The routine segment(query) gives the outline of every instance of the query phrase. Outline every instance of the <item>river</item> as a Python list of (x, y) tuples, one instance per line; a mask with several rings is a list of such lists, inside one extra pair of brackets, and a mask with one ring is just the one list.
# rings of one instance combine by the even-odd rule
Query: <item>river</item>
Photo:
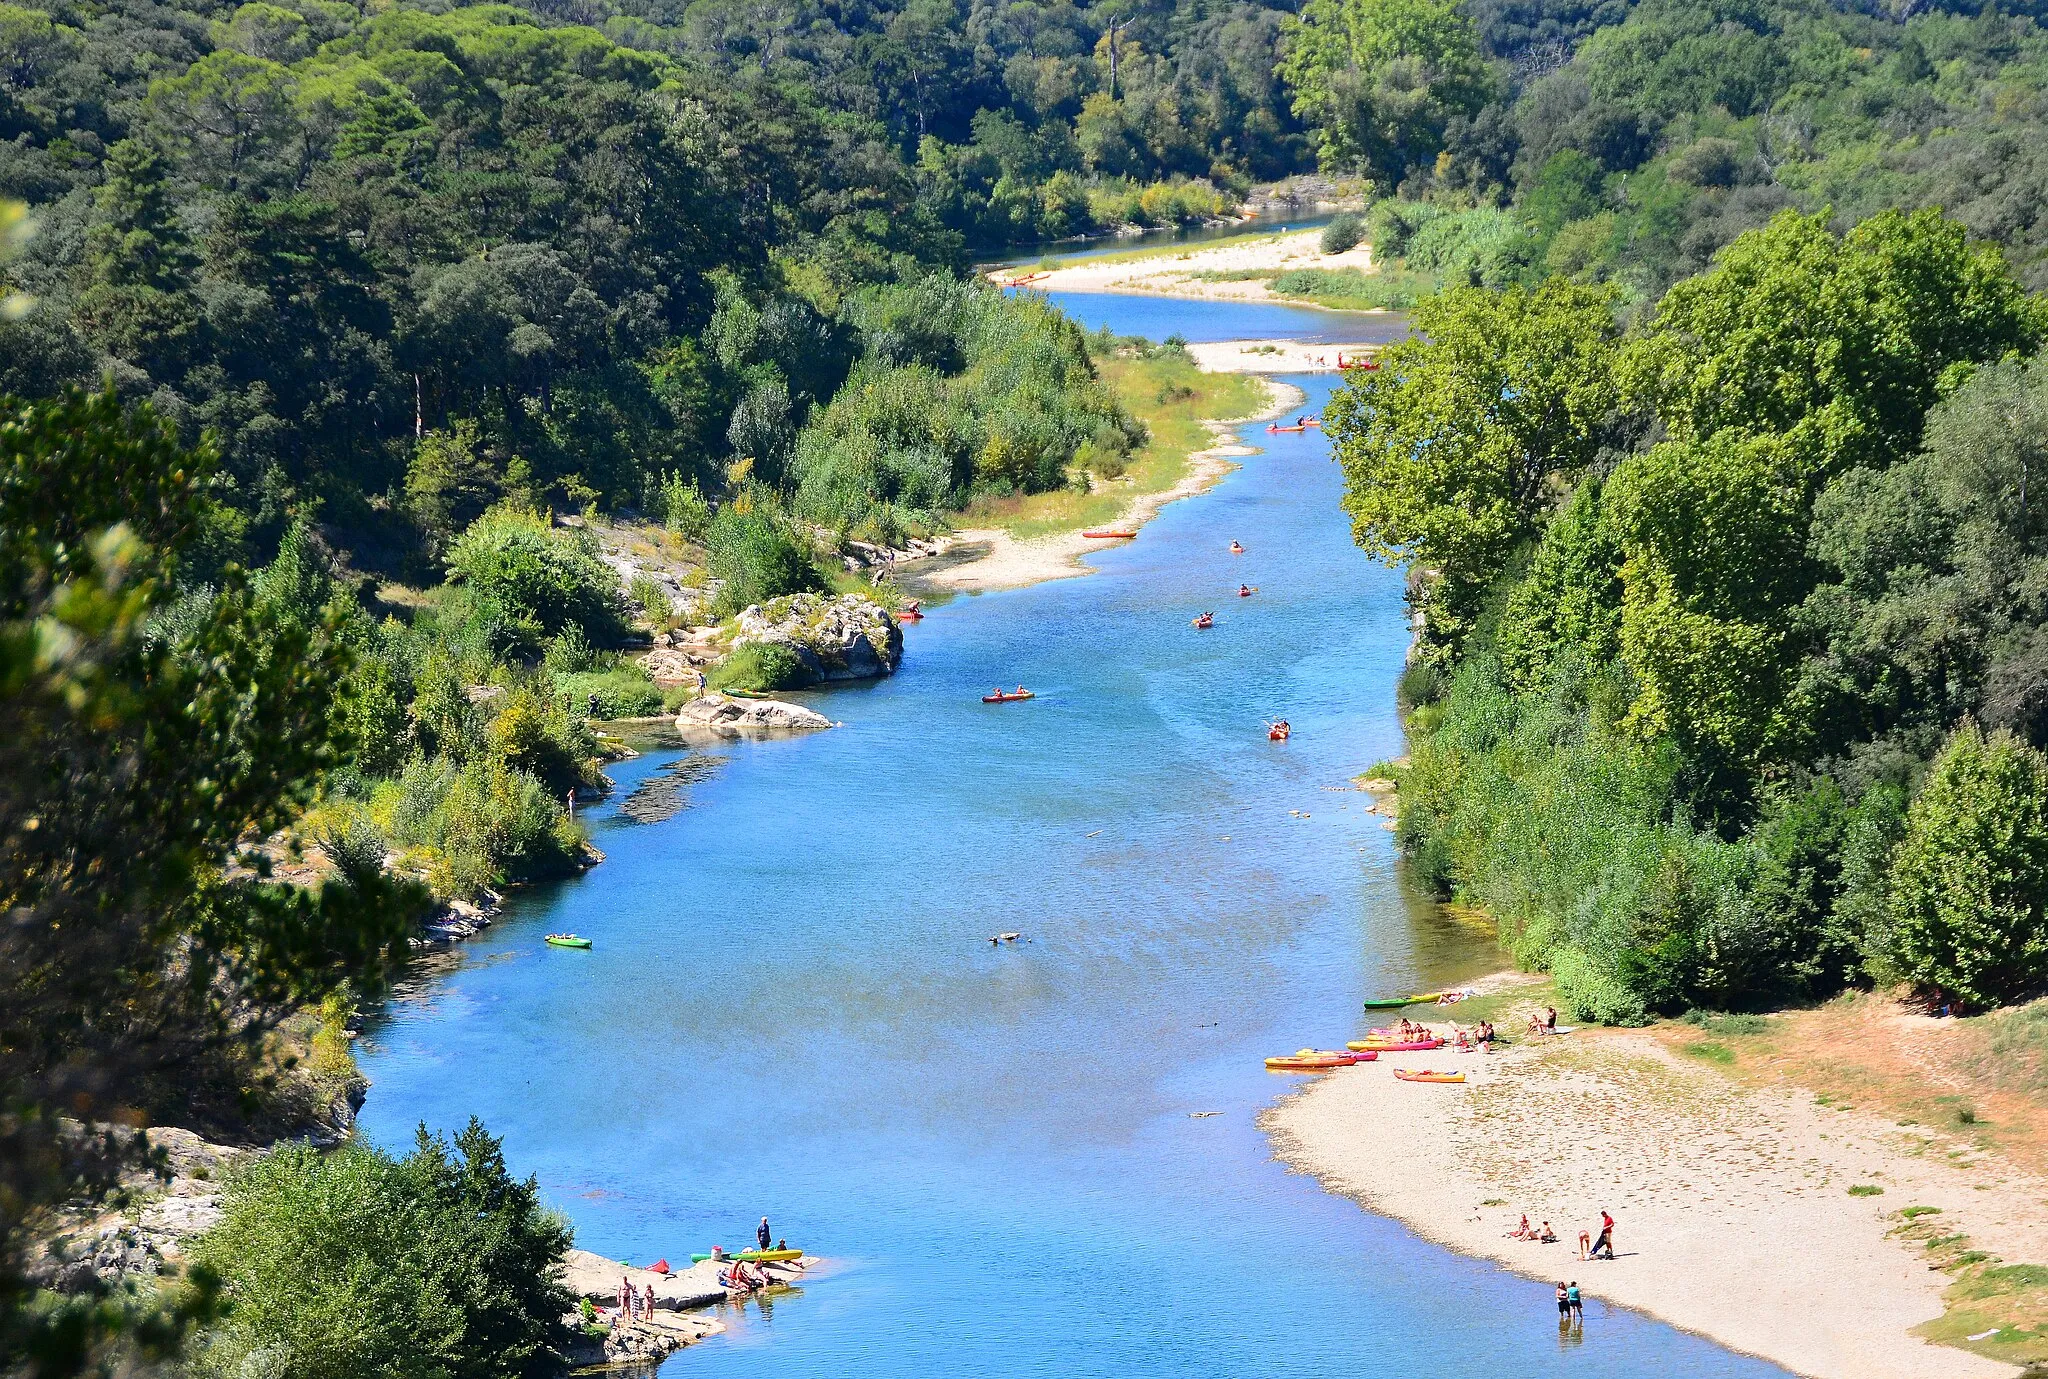
[[(664, 1376), (1386, 1376), (1769, 1376), (1783, 1371), (1594, 1301), (1580, 1343), (1560, 1340), (1547, 1289), (1445, 1251), (1279, 1167), (1254, 1118), (1293, 1082), (1262, 1071), (1261, 1056), (1354, 1036), (1363, 996), (1458, 979), (1502, 965), (1490, 943), (1412, 892), (1367, 797), (1335, 788), (1403, 744), (1392, 698), (1407, 639), (1399, 576), (1351, 546), (1325, 441), (1244, 428), (1262, 452), (1210, 493), (1172, 505), (1133, 542), (1097, 555), (1098, 575), (955, 601), (908, 629), (905, 665), (888, 681), (809, 697), (845, 726), (793, 740), (650, 753), (612, 768), (617, 792), (587, 815), (608, 861), (581, 879), (521, 894), (488, 935), (405, 987), (367, 1032), (360, 1058), (373, 1086), (360, 1125), (375, 1142), (403, 1149), (418, 1122), (449, 1131), (478, 1114), (595, 1251), (640, 1262), (750, 1243), (755, 1221), (831, 1261), (797, 1293), (732, 1311), (730, 1333), (670, 1359)], [(981, 692), (1023, 682), (1039, 693), (1032, 702), (986, 707)], [(592, 952), (548, 950), (552, 929), (592, 936)], [(1210, 306), (1173, 302), (1192, 338)], [(1331, 382), (1304, 377), (1308, 411), (1320, 411)], [(1268, 716), (1292, 720), (1291, 742), (1266, 741)]]

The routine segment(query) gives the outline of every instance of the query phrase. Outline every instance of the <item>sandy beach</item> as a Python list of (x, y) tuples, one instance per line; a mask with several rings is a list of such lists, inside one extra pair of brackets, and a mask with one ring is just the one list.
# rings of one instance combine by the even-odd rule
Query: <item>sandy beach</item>
[[(1076, 531), (1021, 541), (1002, 529), (966, 529), (955, 533), (941, 556), (902, 569), (920, 587), (960, 593), (977, 593), (1021, 587), (1047, 580), (1091, 573), (1083, 559), (1089, 552), (1120, 543), (1086, 538)], [(1136, 530), (1172, 501), (1205, 491), (1234, 469), (1236, 460), (1259, 451), (1240, 442), (1233, 432), (1247, 421), (1273, 419), (1297, 404), (1304, 395), (1292, 386), (1267, 380), (1269, 405), (1248, 418), (1204, 421), (1216, 443), (1189, 456), (1185, 473), (1171, 487), (1139, 495), (1103, 529)]]
[(1266, 282), (1254, 279), (1214, 281), (1201, 275), (1286, 271), (1299, 268), (1356, 269), (1369, 272), (1374, 268), (1371, 246), (1364, 242), (1341, 254), (1327, 255), (1320, 252), (1320, 229), (1227, 241), (1209, 248), (1174, 249), (1078, 260), (1043, 274), (1011, 267), (990, 271), (990, 279), (1007, 284), (1029, 273), (1028, 287), (1035, 291), (1150, 295), (1220, 301), (1274, 301)]
[(1238, 340), (1214, 342), (1190, 342), (1186, 349), (1205, 372), (1271, 375), (1338, 372), (1345, 362), (1370, 356), (1385, 347), (1368, 343), (1336, 344), (1283, 340)]
[[(2048, 1183), (1930, 1127), (1837, 1108), (1797, 1088), (1746, 1086), (1635, 1031), (1585, 1030), (1484, 1055), (1445, 1052), (1394, 1055), (1319, 1078), (1262, 1119), (1282, 1161), (1453, 1250), (1493, 1260), (1532, 1279), (1529, 1308), (1548, 1314), (1556, 1280), (1577, 1280), (1587, 1296), (1625, 1305), (1816, 1379), (1973, 1379), (2020, 1374), (2017, 1366), (1917, 1338), (1911, 1328), (1941, 1316), (1950, 1276), (1929, 1252), (1959, 1238), (2010, 1263), (2048, 1262)], [(1616, 1260), (1577, 1261), (1577, 1232), (1597, 1228), (1603, 1207), (1618, 1219)], [(1464, 1070), (1465, 1086), (1398, 1083), (1390, 1066)], [(1505, 1238), (1523, 1215), (1555, 1225), (1560, 1243), (1540, 1244)], [(1904, 1207), (1939, 1209), (1915, 1215), (1927, 1228), (1900, 1219)]]

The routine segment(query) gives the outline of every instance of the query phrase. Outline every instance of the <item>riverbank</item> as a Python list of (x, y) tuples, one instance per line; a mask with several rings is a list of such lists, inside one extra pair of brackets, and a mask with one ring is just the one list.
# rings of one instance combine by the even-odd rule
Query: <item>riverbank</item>
[(1184, 445), (1158, 469), (1168, 483), (1127, 496), (1115, 495), (1116, 506), (1089, 522), (1030, 536), (1032, 522), (966, 528), (956, 532), (938, 557), (899, 568), (899, 577), (911, 588), (941, 594), (982, 593), (1090, 573), (1084, 556), (1114, 542), (1083, 537), (1082, 530), (1136, 531), (1174, 501), (1207, 490), (1236, 468), (1236, 460), (1259, 452), (1235, 436), (1237, 426), (1280, 416), (1304, 397), (1298, 388), (1261, 378), (1265, 404), (1248, 415), (1228, 420), (1201, 419), (1196, 423), (1212, 443), (1198, 450)]
[(1033, 291), (1158, 296), (1207, 301), (1258, 302), (1299, 302), (1273, 291), (1269, 279), (1295, 269), (1353, 270), (1369, 274), (1375, 271), (1371, 245), (1362, 243), (1340, 254), (1322, 253), (1319, 229), (1225, 242), (1211, 248), (1187, 248), (1172, 245), (1077, 260), (1061, 267), (1034, 272), (1008, 268), (993, 270), (988, 277), (1005, 285), (1016, 283)]
[[(1282, 1161), (1448, 1248), (1491, 1260), (1545, 1285), (1575, 1278), (1589, 1296), (1622, 1304), (1816, 1379), (1973, 1379), (2016, 1375), (2042, 1344), (2030, 1292), (2048, 1282), (2048, 1182), (2007, 1157), (1987, 1155), (1977, 1136), (1861, 1110), (1794, 1084), (1730, 1077), (1722, 1065), (1728, 1046), (1672, 1026), (1661, 1032), (1586, 1030), (1552, 1040), (1524, 1039), (1498, 1055), (1411, 1054), (1382, 1059), (1397, 1066), (1457, 1067), (1472, 1080), (1465, 1087), (1399, 1083), (1379, 1064), (1323, 1077), (1261, 1118)], [(1602, 1208), (1618, 1218), (1616, 1260), (1577, 1261), (1577, 1231), (1597, 1227)], [(1507, 1238), (1523, 1214), (1555, 1225), (1561, 1241), (1547, 1246)], [(1497, 1002), (1500, 1028), (1517, 1032), (1535, 1001), (1526, 996)], [(1922, 1328), (1946, 1340), (1975, 1336), (1971, 1352), (1929, 1343)], [(1531, 1289), (1530, 1308), (1548, 1307), (1548, 1286)], [(1477, 1005), (1457, 1012), (1464, 1025), (1486, 1011)]]

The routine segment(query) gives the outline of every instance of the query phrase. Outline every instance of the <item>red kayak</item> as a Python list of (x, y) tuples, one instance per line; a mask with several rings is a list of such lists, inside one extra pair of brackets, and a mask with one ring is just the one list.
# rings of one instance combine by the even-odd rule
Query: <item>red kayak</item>
[(925, 616), (921, 611), (912, 608), (899, 611), (895, 615), (898, 621), (911, 621), (922, 620)]
[(1080, 533), (1084, 538), (1095, 539), (1134, 539), (1137, 534), (1135, 531), (1091, 530)]

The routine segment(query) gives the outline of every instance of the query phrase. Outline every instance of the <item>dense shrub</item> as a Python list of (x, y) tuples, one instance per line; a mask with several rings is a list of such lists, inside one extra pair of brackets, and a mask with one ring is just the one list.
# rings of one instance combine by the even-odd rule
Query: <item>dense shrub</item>
[(556, 675), (553, 682), (559, 698), (566, 698), (572, 712), (585, 713), (593, 697), (596, 702), (596, 717), (608, 719), (651, 716), (662, 711), (662, 692), (639, 668), (619, 667), (610, 670)]
[(857, 537), (888, 542), (944, 521), (942, 514), (978, 495), (1040, 492), (1064, 487), (1084, 446), (1093, 461), (1113, 464), (1141, 443), (1142, 432), (1095, 375), (1081, 331), (1059, 311), (1035, 298), (1013, 298), (970, 284), (928, 277), (912, 284), (869, 290), (847, 307), (867, 344), (866, 355), (845, 386), (799, 436), (791, 469), (797, 481), (795, 508), (803, 516)]
[(784, 644), (750, 642), (741, 645), (712, 671), (708, 679), (713, 688), (765, 692), (802, 687), (811, 680), (797, 654)]
[(1341, 254), (1355, 247), (1364, 238), (1366, 226), (1364, 218), (1357, 213), (1345, 212), (1334, 217), (1324, 228), (1320, 237), (1319, 245), (1322, 253), (1328, 255)]
[(542, 512), (503, 504), (478, 519), (454, 544), (447, 561), (451, 577), (465, 582), (480, 595), (499, 604), (511, 617), (529, 622), (551, 636), (573, 623), (594, 641), (603, 642), (616, 638), (622, 618), (618, 576), (596, 555), (595, 543), (586, 532), (556, 528)]
[(1919, 985), (1951, 994), (1971, 1006), (1985, 1007), (2039, 991), (2048, 980), (2048, 757), (2006, 733), (1987, 737), (1972, 723), (1954, 733), (1908, 812), (1905, 833), (1891, 871), (1891, 958), (1902, 975)]
[(198, 1347), (196, 1368), (202, 1376), (292, 1375), (295, 1379), (542, 1379), (560, 1372), (569, 1338), (561, 1320), (573, 1301), (559, 1274), (572, 1235), (564, 1221), (541, 1207), (536, 1182), (511, 1177), (497, 1141), (473, 1120), (452, 1145), (421, 1128), (414, 1152), (398, 1161), (356, 1140), (328, 1152), (291, 1142), (236, 1169), (223, 1185), (224, 1218), (194, 1248), (195, 1260), (221, 1278), (227, 1317)]
[(709, 575), (723, 582), (711, 609), (721, 618), (785, 594), (821, 590), (824, 586), (809, 544), (786, 517), (766, 503), (729, 503), (713, 521), (707, 537)]

